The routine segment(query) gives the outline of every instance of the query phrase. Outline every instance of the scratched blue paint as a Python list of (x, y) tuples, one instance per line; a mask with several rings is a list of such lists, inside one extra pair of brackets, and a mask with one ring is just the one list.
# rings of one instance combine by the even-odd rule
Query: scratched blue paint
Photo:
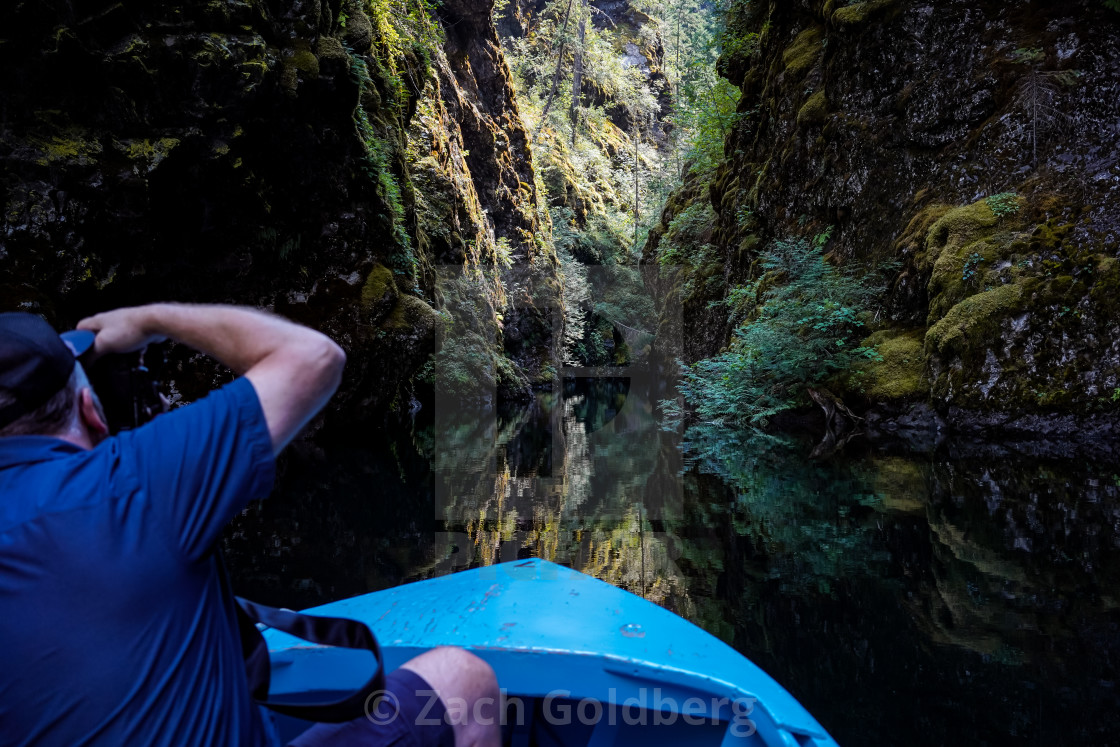
[[(649, 601), (570, 569), (537, 558), (471, 570), (327, 604), (307, 612), (363, 619), (378, 637), (389, 670), (433, 647), (448, 645), (467, 648), (492, 664), (507, 695), (523, 699), (530, 724), (507, 728), (506, 744), (681, 746), (835, 747), (835, 742), (795, 698), (740, 653), (694, 625)], [(307, 701), (324, 699), (366, 681), (372, 657), (367, 654), (313, 646), (275, 630), (264, 632), (273, 656), (273, 697)], [(602, 709), (602, 717), (594, 722), (596, 702)]]

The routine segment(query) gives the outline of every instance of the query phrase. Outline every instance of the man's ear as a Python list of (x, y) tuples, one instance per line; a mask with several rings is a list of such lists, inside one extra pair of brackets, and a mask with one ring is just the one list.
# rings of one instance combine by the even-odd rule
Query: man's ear
[(100, 407), (95, 399), (92, 389), (84, 386), (79, 392), (79, 409), (81, 420), (91, 431), (99, 436), (108, 436), (109, 429)]

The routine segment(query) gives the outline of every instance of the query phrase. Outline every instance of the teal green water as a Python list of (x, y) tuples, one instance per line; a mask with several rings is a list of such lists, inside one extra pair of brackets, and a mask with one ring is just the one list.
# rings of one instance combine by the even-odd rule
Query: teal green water
[(811, 443), (769, 449), (713, 427), (686, 435), (660, 429), (652, 396), (621, 380), (568, 380), (562, 390), (502, 411), (433, 406), (362, 443), (348, 442), (290, 456), (281, 466), (280, 490), (269, 503), (242, 518), (228, 542), (237, 588), (248, 595), (296, 607), (530, 554), (565, 563), (669, 607), (727, 641), (773, 675), (809, 708), (843, 745), (1112, 744), (1120, 645), (1120, 465), (1025, 455), (1004, 445), (945, 445), (934, 453), (914, 454), (888, 444), (873, 448), (857, 439), (828, 460), (810, 459)]

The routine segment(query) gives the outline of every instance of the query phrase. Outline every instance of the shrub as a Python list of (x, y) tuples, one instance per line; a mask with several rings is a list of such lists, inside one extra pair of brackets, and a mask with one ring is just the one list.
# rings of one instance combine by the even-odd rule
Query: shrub
[[(874, 351), (859, 345), (865, 312), (881, 289), (861, 278), (833, 267), (822, 255), (826, 235), (812, 242), (803, 239), (774, 241), (762, 257), (763, 276), (735, 295), (753, 295), (757, 300), (756, 312), (736, 329), (730, 349), (720, 355), (683, 367), (681, 389), (684, 399), (702, 421), (765, 427), (770, 416), (804, 403), (807, 387), (818, 386), (838, 372), (851, 368), (858, 360), (878, 357)], [(669, 416), (683, 415), (674, 403), (663, 403)]]

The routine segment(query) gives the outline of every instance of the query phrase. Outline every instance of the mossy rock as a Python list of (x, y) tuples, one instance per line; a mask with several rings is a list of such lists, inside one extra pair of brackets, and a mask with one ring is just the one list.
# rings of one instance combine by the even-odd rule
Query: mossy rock
[(809, 97), (797, 114), (797, 125), (804, 127), (816, 126), (823, 124), (827, 119), (829, 112), (829, 104), (824, 90), (816, 92)]
[(924, 252), (931, 266), (943, 250), (960, 246), (991, 232), (1000, 221), (984, 199), (975, 203), (951, 209), (935, 222), (928, 231), (924, 247)]
[(862, 362), (860, 372), (852, 377), (852, 383), (860, 387), (864, 395), (873, 402), (897, 401), (921, 398), (929, 395), (930, 385), (926, 375), (927, 357), (923, 347), (926, 329), (907, 330), (889, 329), (876, 332), (862, 342), (862, 346), (874, 348), (881, 359)]
[(785, 67), (785, 75), (790, 79), (802, 77), (817, 61), (823, 49), (824, 30), (818, 26), (813, 26), (802, 31), (786, 49), (783, 53), (783, 63)]
[[(926, 243), (931, 226), (947, 213), (952, 210), (952, 206), (939, 203), (935, 203), (927, 206), (918, 211), (911, 219), (895, 244), (894, 251), (896, 255), (909, 255), (917, 259), (924, 256)], [(928, 264), (925, 269), (929, 269)]]
[(362, 288), (360, 299), (362, 316), (371, 322), (375, 322), (385, 316), (394, 306), (399, 295), (392, 271), (383, 265), (377, 264), (370, 272)]
[(319, 60), (312, 51), (309, 43), (305, 40), (297, 40), (292, 48), (285, 50), (280, 71), (280, 81), (282, 86), (291, 93), (296, 91), (300, 78), (316, 78), (320, 73)]
[(996, 333), (1000, 321), (1023, 311), (1025, 293), (1023, 284), (1016, 283), (998, 287), (969, 297), (954, 306), (935, 324), (927, 331), (925, 338), (925, 349), (927, 353), (936, 352), (944, 356), (963, 353), (967, 348), (982, 347), (999, 342)]
[[(145, 171), (153, 169), (177, 147), (181, 142), (178, 138), (170, 137), (164, 137), (153, 139), (142, 138), (121, 140), (113, 139), (113, 145), (116, 150)], [(219, 155), (225, 155), (229, 149), (226, 144), (225, 152), (221, 152), (216, 145), (215, 152)]]
[(869, 0), (842, 7), (834, 10), (831, 17), (832, 22), (839, 27), (854, 27), (862, 25), (868, 22), (877, 14), (888, 9), (894, 4), (896, 0)]
[(991, 197), (947, 211), (929, 227), (922, 250), (914, 261), (920, 271), (929, 272), (928, 290), (929, 300), (927, 325), (933, 326), (955, 306), (970, 296), (1000, 286), (1018, 282), (1025, 274), (1022, 269), (1024, 258), (1032, 249), (1028, 245), (1029, 234), (1023, 231), (1022, 198), (1007, 194)]
[(344, 4), (341, 12), (346, 14), (346, 24), (342, 32), (342, 38), (346, 45), (356, 53), (360, 55), (368, 54), (372, 48), (373, 42), (373, 27), (361, 4), (355, 0), (348, 0)]
[[(1011, 213), (1007, 212), (997, 215), (992, 206), (992, 198), (985, 198), (971, 204), (950, 209), (942, 214), (929, 228), (916, 263), (921, 270), (927, 271), (931, 270), (943, 252), (956, 250), (983, 237), (991, 236), (1000, 231), (1010, 231), (1022, 227), (1023, 223), (1018, 209)], [(923, 217), (928, 217), (942, 210), (944, 206), (931, 206), (920, 213), (912, 220), (911, 225)], [(1016, 202), (1021, 206), (1022, 198), (1015, 197)]]
[(329, 36), (321, 36), (315, 44), (314, 53), (320, 61), (344, 61), (348, 59), (347, 53), (342, 43), (339, 39)]
[(305, 40), (296, 40), (292, 49), (286, 61), (301, 72), (309, 76), (317, 76), (319, 73), (319, 61), (312, 51), (310, 43)]
[(917, 252), (923, 252), (931, 226), (953, 209), (951, 205), (940, 203), (933, 203), (922, 208), (911, 218), (896, 245), (899, 250), (912, 249)]
[(942, 318), (954, 306), (968, 297), (996, 285), (1002, 285), (999, 269), (1005, 263), (1001, 261), (1012, 254), (1016, 245), (1015, 234), (984, 238), (980, 240), (940, 254), (933, 268), (928, 286), (929, 304), (927, 323), (932, 325)]
[(1120, 316), (1120, 260), (1114, 257), (1099, 257), (1096, 268), (1096, 281), (1090, 294), (1092, 301), (1102, 309), (1110, 309), (1115, 316)]
[(381, 325), (382, 330), (400, 332), (415, 336), (424, 337), (433, 336), (441, 315), (430, 306), (417, 297), (408, 295), (401, 295), (389, 315)]
[(85, 165), (96, 160), (96, 156), (100, 155), (103, 149), (100, 142), (81, 133), (67, 133), (68, 136), (57, 136), (33, 142), (42, 155), (36, 161), (41, 165), (45, 166), (63, 163), (75, 163), (81, 165)]

